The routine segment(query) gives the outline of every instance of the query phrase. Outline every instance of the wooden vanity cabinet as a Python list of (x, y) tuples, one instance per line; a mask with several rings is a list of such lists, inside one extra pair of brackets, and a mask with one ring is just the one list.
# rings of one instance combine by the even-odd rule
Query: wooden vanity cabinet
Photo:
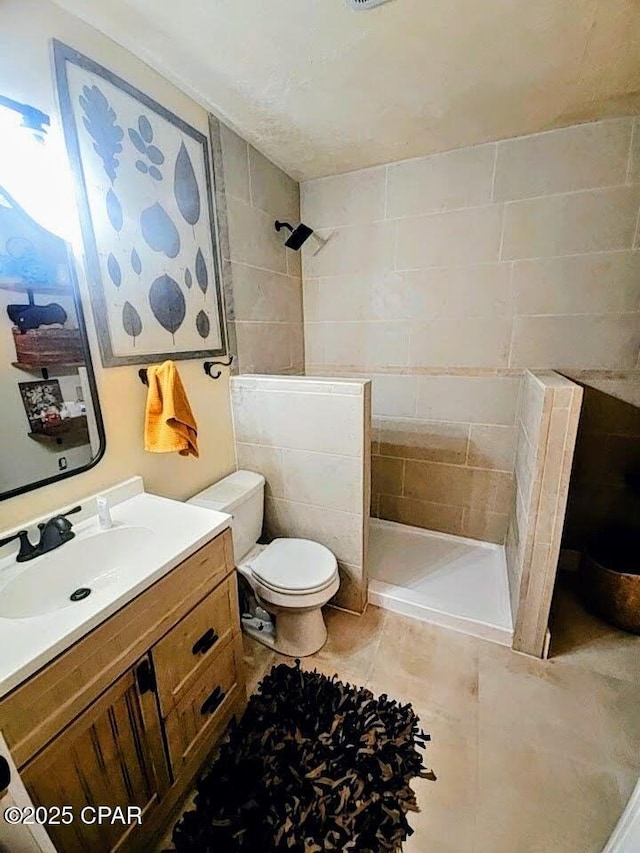
[[(59, 853), (95, 853), (149, 851), (160, 834), (168, 829), (175, 813), (232, 717), (241, 715), (246, 703), (239, 613), (230, 532), (225, 531), (0, 701), (0, 723), (23, 780), (36, 806), (73, 806), (74, 823), (46, 827)], [(141, 809), (142, 825), (81, 822), (82, 808), (103, 806)], [(103, 661), (103, 671), (93, 672), (88, 688), (79, 683), (88, 658), (94, 663)], [(51, 704), (55, 696), (64, 697), (55, 707)], [(17, 719), (21, 710), (29, 719)], [(127, 649), (123, 638), (131, 638)]]
[(153, 762), (153, 743), (162, 737), (157, 714), (145, 723), (135, 672), (131, 670), (124, 675), (34, 758), (20, 774), (36, 806), (71, 805), (75, 820), (69, 825), (48, 825), (47, 830), (57, 850), (95, 853), (126, 848), (127, 837), (136, 833), (136, 826), (127, 827), (120, 824), (98, 824), (93, 808), (87, 809), (83, 820), (83, 808), (104, 805), (114, 807), (138, 806), (141, 810), (143, 826), (157, 807), (169, 785), (166, 767)]

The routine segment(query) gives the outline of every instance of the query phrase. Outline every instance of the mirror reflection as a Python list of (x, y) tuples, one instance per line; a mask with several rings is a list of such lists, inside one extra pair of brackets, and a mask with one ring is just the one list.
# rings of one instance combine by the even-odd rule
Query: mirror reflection
[(104, 445), (104, 436), (70, 246), (63, 237), (46, 227), (44, 223), (62, 230), (65, 221), (61, 214), (65, 204), (55, 186), (55, 166), (47, 141), (48, 116), (36, 109), (0, 94), (0, 398), (3, 402), (0, 423), (0, 498), (9, 497), (88, 468), (100, 458)]

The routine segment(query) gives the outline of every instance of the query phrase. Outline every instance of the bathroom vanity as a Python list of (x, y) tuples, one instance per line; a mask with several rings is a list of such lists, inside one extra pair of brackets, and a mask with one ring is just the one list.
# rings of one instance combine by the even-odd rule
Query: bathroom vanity
[[(93, 618), (98, 624), (0, 698), (0, 727), (34, 805), (73, 807), (73, 823), (46, 826), (59, 853), (148, 850), (172, 818), (232, 717), (242, 714), (246, 701), (242, 664), (242, 649), (231, 533), (227, 526), (166, 572), (105, 619)], [(138, 806), (142, 812), (142, 825), (83, 823), (78, 816), (85, 806)], [(115, 518), (135, 515), (135, 499), (115, 508)], [(194, 524), (206, 527), (208, 512), (181, 505), (183, 513), (197, 513)], [(175, 503), (148, 495), (138, 495), (160, 503), (155, 513)], [(31, 621), (36, 632), (38, 619), (20, 621), (19, 628)], [(0, 619), (0, 634), (7, 623)], [(57, 553), (64, 556), (65, 545)]]

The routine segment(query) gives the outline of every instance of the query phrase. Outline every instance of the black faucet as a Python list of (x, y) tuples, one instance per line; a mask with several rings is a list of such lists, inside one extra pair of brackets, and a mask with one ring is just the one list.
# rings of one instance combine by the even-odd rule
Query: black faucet
[(81, 511), (81, 506), (77, 506), (65, 513), (60, 514), (38, 525), (41, 540), (34, 546), (29, 539), (28, 530), (22, 530), (12, 536), (0, 540), (0, 548), (12, 541), (20, 539), (20, 548), (15, 561), (20, 562), (28, 561), (57, 548), (76, 536), (72, 529), (72, 525), (67, 516)]

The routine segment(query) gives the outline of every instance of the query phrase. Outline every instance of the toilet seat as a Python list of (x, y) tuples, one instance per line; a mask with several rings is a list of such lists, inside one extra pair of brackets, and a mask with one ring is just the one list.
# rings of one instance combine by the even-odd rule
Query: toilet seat
[(292, 538), (281, 538), (273, 541), (254, 559), (247, 563), (257, 581), (265, 588), (283, 595), (313, 594), (325, 590), (334, 582), (337, 575), (337, 562), (335, 556), (325, 546), (309, 540)]

